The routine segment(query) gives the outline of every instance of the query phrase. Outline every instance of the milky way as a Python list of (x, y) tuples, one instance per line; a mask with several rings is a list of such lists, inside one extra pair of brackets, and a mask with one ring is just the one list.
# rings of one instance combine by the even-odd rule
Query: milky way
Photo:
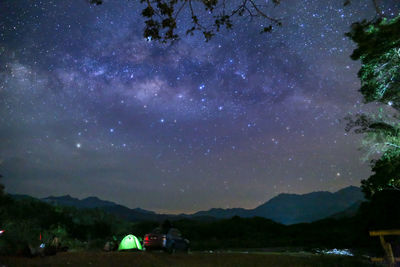
[[(239, 207), (252, 208), (282, 192), (303, 193), (318, 190), (336, 190), (349, 185), (357, 185), (370, 175), (368, 162), (361, 162), (360, 136), (345, 133), (343, 117), (363, 109), (357, 74), (360, 64), (348, 58), (355, 46), (344, 36), (353, 22), (374, 17), (374, 9), (370, 1), (353, 1), (349, 7), (343, 7), (342, 1), (282, 1), (281, 5), (270, 10), (271, 14), (282, 19), (283, 25), (269, 34), (258, 34), (263, 20), (238, 19), (232, 31), (223, 31), (206, 43), (200, 34), (167, 45), (142, 39), (143, 19), (140, 15), (141, 5), (133, 1), (107, 1), (101, 6), (90, 5), (85, 1), (7, 1), (0, 2), (0, 172), (8, 192), (27, 194), (39, 197), (69, 194), (76, 197), (96, 196), (132, 207), (139, 207), (162, 212), (190, 212), (213, 207)], [(390, 16), (396, 15), (395, 1), (386, 1), (382, 9)]]

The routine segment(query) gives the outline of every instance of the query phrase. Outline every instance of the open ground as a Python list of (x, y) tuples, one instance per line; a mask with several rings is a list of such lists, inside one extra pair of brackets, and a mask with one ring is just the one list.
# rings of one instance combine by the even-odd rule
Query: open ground
[(263, 253), (233, 252), (192, 252), (188, 254), (181, 254), (179, 253), (171, 255), (165, 253), (151, 252), (114, 252), (108, 253), (96, 251), (90, 252), (72, 252), (60, 253), (54, 256), (30, 258), (16, 257), (0, 257), (1, 266), (13, 267), (16, 266), (38, 266), (42, 267), (51, 266), (149, 266), (231, 266), (293, 266), (291, 267), (304, 266), (371, 266), (368, 260), (354, 257), (322, 255), (314, 255), (310, 253), (271, 253), (267, 252)]

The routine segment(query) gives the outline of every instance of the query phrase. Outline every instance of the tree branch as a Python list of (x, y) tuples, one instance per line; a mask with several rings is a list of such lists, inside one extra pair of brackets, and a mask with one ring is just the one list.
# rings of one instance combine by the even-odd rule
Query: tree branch
[(372, 0), (376, 13), (378, 17), (382, 17), (383, 14), (382, 11), (379, 6), (378, 1), (379, 0)]

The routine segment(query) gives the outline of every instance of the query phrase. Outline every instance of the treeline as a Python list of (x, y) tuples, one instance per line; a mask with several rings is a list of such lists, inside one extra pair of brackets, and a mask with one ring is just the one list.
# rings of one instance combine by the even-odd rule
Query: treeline
[(105, 240), (109, 240), (114, 236), (121, 238), (131, 230), (133, 223), (122, 220), (99, 209), (93, 209), (81, 210), (71, 207), (53, 206), (33, 198), (14, 199), (6, 195), (0, 198), (0, 228), (5, 231), (0, 237), (0, 253), (7, 254), (21, 254), (28, 244), (34, 247), (38, 246), (42, 243), (49, 243), (55, 237), (59, 238), (64, 246), (71, 248), (85, 248), (100, 247), (104, 245)]
[[(371, 201), (364, 202), (355, 216), (348, 218), (329, 218), (310, 223), (295, 224), (286, 226), (267, 219), (258, 217), (252, 218), (246, 218), (234, 217), (230, 219), (211, 221), (177, 220), (172, 222), (173, 226), (181, 230), (184, 236), (190, 240), (192, 249), (206, 250), (211, 249), (252, 248), (281, 247), (297, 247), (309, 250), (316, 248), (351, 248), (378, 253), (382, 252), (378, 238), (370, 237), (369, 230), (400, 229), (400, 191), (386, 191), (375, 194)], [(140, 223), (133, 226), (135, 233), (142, 235), (148, 232), (158, 224), (156, 223)], [(400, 242), (395, 236), (392, 240), (395, 246), (399, 246)]]
[[(383, 194), (376, 193), (371, 201), (363, 203), (356, 216), (338, 219), (330, 218), (311, 223), (305, 223), (286, 226), (261, 217), (249, 218), (234, 217), (230, 219), (211, 221), (204, 221), (184, 219), (171, 222), (174, 227), (180, 229), (184, 237), (190, 240), (190, 247), (194, 250), (208, 250), (241, 248), (296, 247), (307, 250), (328, 248), (349, 248), (370, 251), (381, 252), (380, 244), (378, 239), (369, 237), (368, 231), (375, 229), (400, 229), (400, 191), (387, 191)], [(119, 241), (127, 234), (133, 234), (140, 238), (158, 226), (160, 222), (146, 222), (134, 223), (118, 218), (99, 209), (82, 210), (70, 207), (53, 206), (33, 198), (29, 198), (16, 200), (4, 195), (0, 200), (0, 228), (6, 230), (0, 237), (0, 253), (16, 254), (29, 244), (36, 247), (42, 242), (49, 242), (55, 235), (59, 238), (64, 246), (74, 249), (102, 248), (105, 242), (115, 238)]]
[[(327, 219), (312, 223), (308, 223), (285, 226), (264, 218), (257, 217), (251, 218), (241, 218), (236, 216), (230, 219), (226, 219), (215, 221), (196, 221), (185, 219), (172, 222), (173, 227), (180, 229), (184, 237), (190, 240), (190, 248), (196, 250), (205, 250), (243, 248), (294, 247), (309, 250), (317, 248), (351, 248), (370, 249), (374, 250), (379, 244), (378, 240), (372, 240), (368, 235), (368, 231), (360, 229), (356, 218), (331, 219)], [(133, 228), (136, 234), (140, 236), (150, 231), (159, 225), (153, 222), (143, 222), (133, 226)]]

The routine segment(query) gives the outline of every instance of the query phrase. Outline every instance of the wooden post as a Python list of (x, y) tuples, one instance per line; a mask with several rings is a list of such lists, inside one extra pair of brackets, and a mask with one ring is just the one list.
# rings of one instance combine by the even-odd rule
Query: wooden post
[(391, 245), (390, 243), (385, 242), (383, 234), (379, 236), (381, 244), (384, 250), (390, 267), (394, 267), (395, 265), (395, 261)]
[[(400, 258), (398, 258), (394, 257), (393, 251), (390, 243), (387, 243), (384, 238), (385, 235), (400, 235), (400, 230), (383, 230), (381, 231), (370, 231), (370, 236), (379, 236), (380, 240), (380, 242), (385, 252), (386, 256), (386, 258), (390, 267), (394, 267), (397, 261), (400, 261)], [(376, 261), (381, 260), (378, 258), (377, 258), (372, 259)]]

